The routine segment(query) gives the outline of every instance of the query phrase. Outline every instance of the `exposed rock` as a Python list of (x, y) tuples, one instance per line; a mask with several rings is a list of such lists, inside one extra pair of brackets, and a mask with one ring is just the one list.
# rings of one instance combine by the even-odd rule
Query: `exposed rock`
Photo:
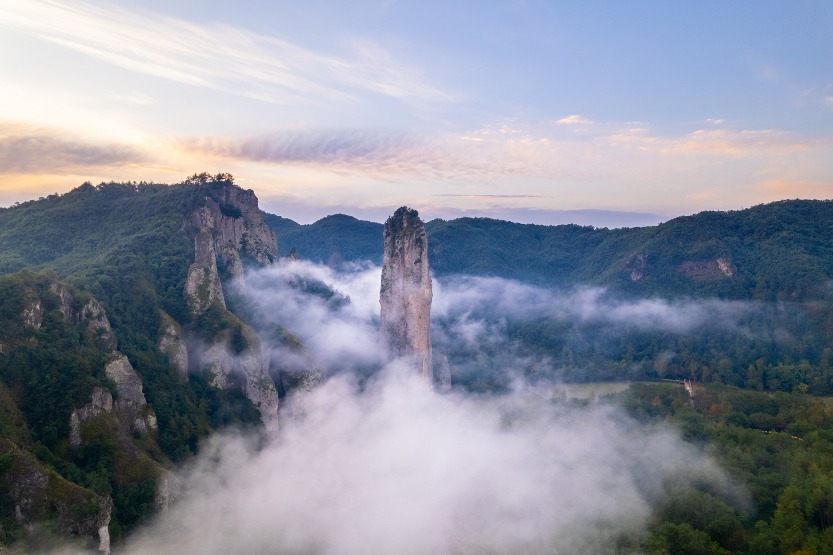
[(185, 287), (185, 296), (192, 314), (196, 315), (202, 313), (212, 304), (217, 302), (225, 308), (225, 302), (218, 272), (216, 254), (210, 229), (204, 228), (195, 237), (195, 262), (190, 266)]
[(628, 258), (624, 266), (624, 270), (629, 272), (630, 281), (638, 281), (643, 278), (646, 266), (647, 256), (643, 253), (637, 253)]
[(75, 409), (71, 414), (70, 421), (70, 434), (69, 438), (70, 444), (74, 449), (81, 445), (82, 441), (80, 430), (82, 423), (95, 417), (104, 412), (111, 413), (113, 408), (113, 399), (108, 389), (97, 387), (92, 390), (90, 403), (79, 409)]
[(76, 301), (73, 296), (65, 286), (53, 278), (48, 287), (46, 296), (51, 298), (42, 298), (43, 294), (39, 294), (32, 290), (28, 290), (28, 298), (21, 316), (24, 326), (33, 329), (39, 329), (43, 320), (44, 310), (44, 301), (48, 301), (47, 306), (57, 301), (57, 309), (64, 318), (71, 322), (84, 324), (91, 335), (101, 341), (106, 350), (111, 351), (116, 347), (116, 339), (104, 308), (98, 300), (92, 298), (82, 307), (80, 311), (76, 311), (75, 306)]
[(680, 272), (689, 278), (702, 280), (715, 279), (724, 279), (733, 277), (737, 275), (737, 269), (730, 257), (722, 257), (712, 260), (688, 261), (683, 262), (679, 267)]
[(154, 504), (157, 512), (161, 513), (167, 511), (173, 501), (181, 495), (182, 489), (182, 484), (180, 479), (173, 473), (167, 470), (162, 470), (157, 480)]
[(74, 307), (74, 299), (67, 289), (61, 284), (56, 281), (49, 285), (49, 292), (56, 296), (59, 302), (59, 310), (66, 320), (72, 320), (75, 318)]
[(21, 317), (25, 327), (37, 330), (41, 327), (43, 316), (43, 307), (40, 299), (33, 299), (25, 304)]
[(262, 421), (268, 432), (275, 434), (278, 430), (278, 394), (269, 372), (270, 355), (256, 332), (246, 324), (236, 320), (246, 346), (239, 354), (233, 354), (228, 334), (220, 336), (201, 353), (200, 366), (207, 374), (210, 385), (219, 389), (228, 389), (235, 381), (235, 374), (244, 379), (244, 390), (248, 399), (259, 409)]
[(117, 394), (115, 406), (121, 417), (132, 429), (142, 433), (148, 433), (157, 429), (157, 421), (151, 407), (147, 405), (140, 378), (126, 356), (116, 352), (116, 357), (105, 365), (105, 373), (116, 385)]
[(0, 472), (0, 503), (13, 508), (18, 523), (28, 527), (57, 515), (58, 530), (61, 535), (84, 538), (90, 543), (96, 542), (101, 553), (110, 554), (110, 546), (108, 529), (112, 507), (111, 500), (66, 480), (52, 470), (46, 467), (31, 454), (20, 449), (10, 441), (0, 438), (0, 454), (6, 460), (4, 472)]
[(293, 262), (299, 260), (299, 257), (297, 253), (296, 247), (293, 246), (290, 251), (286, 258), (288, 261)]
[(234, 278), (242, 277), (243, 273), (242, 257), (246, 257), (263, 266), (270, 265), (278, 261), (278, 248), (274, 233), (264, 221), (260, 212), (257, 198), (252, 190), (245, 190), (234, 185), (229, 184), (212, 190), (212, 196), (205, 196), (205, 204), (194, 210), (189, 219), (191, 225), (200, 230), (211, 229), (216, 250), (225, 270)]
[(100, 302), (95, 299), (90, 299), (82, 308), (79, 314), (80, 322), (85, 322), (89, 331), (100, 340), (108, 351), (114, 350), (116, 346), (116, 339), (103, 306)]
[(126, 356), (117, 352), (117, 356), (104, 366), (107, 377), (115, 382), (117, 390), (117, 398), (120, 400), (127, 400), (139, 405), (143, 405), (147, 403), (143, 393), (141, 380)]
[(430, 337), (430, 312), (432, 297), (432, 287), (429, 272), (427, 239), (423, 223), (415, 210), (402, 206), (386, 221), (384, 229), (384, 252), (380, 294), (381, 313), (380, 322), (383, 339), (393, 357), (405, 359), (414, 366), (429, 386), (433, 380)]
[(178, 323), (173, 320), (167, 313), (161, 311), (162, 330), (163, 334), (158, 343), (158, 347), (161, 352), (165, 354), (170, 364), (178, 370), (179, 374), (183, 377), (187, 377), (189, 365), (188, 351), (186, 343), (182, 335), (182, 330)]
[(733, 262), (730, 258), (717, 258), (716, 262), (721, 271), (723, 272), (726, 277), (734, 277), (737, 273), (737, 268)]
[[(230, 183), (210, 184), (202, 204), (193, 210), (187, 220), (193, 230), (198, 230), (195, 239), (195, 261), (190, 268), (185, 290), (186, 298), (193, 316), (201, 314), (213, 304), (221, 306), (225, 320), (239, 329), (244, 347), (232, 349), (230, 333), (222, 331), (201, 349), (200, 368), (207, 373), (210, 385), (222, 389), (231, 387), (234, 373), (244, 379), (243, 388), (247, 396), (260, 411), (262, 420), (268, 432), (276, 432), (278, 425), (278, 394), (269, 372), (269, 355), (256, 332), (227, 311), (219, 275), (219, 268), (239, 282), (238, 286), (243, 287), (242, 281), (245, 259), (264, 266), (278, 262), (278, 250), (274, 233), (263, 220), (254, 191), (242, 189)], [(169, 347), (175, 345), (175, 340), (169, 339), (166, 343)], [(166, 338), (175, 335), (166, 331)]]

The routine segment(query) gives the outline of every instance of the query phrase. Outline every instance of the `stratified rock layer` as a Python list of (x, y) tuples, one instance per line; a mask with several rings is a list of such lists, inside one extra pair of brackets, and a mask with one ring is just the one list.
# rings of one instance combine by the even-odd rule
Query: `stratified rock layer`
[(432, 297), (432, 286), (429, 271), (427, 239), (423, 223), (416, 211), (402, 206), (386, 221), (384, 229), (384, 254), (380, 294), (381, 314), (381, 333), (392, 357), (404, 359), (413, 364), (427, 384), (431, 384), (433, 380), (430, 337), (430, 312)]

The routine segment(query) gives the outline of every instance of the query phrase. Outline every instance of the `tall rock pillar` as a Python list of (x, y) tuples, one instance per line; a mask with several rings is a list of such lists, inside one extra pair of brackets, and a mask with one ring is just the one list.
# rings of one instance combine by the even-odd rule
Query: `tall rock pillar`
[(429, 387), (433, 381), (430, 336), (430, 311), (432, 299), (432, 286), (429, 271), (427, 239), (423, 223), (416, 210), (401, 206), (386, 222), (384, 229), (384, 254), (380, 293), (381, 315), (381, 330), (383, 341), (387, 346), (391, 356), (405, 359), (412, 363)]

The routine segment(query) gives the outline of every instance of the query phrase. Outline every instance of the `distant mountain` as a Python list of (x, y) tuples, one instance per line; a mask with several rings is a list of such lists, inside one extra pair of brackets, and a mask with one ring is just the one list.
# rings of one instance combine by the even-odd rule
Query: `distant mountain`
[(288, 253), (292, 248), (296, 249), (300, 258), (332, 266), (338, 266), (342, 263), (369, 260), (381, 265), (382, 255), (382, 238), (383, 224), (359, 220), (351, 216), (342, 214), (330, 215), (312, 224), (302, 225), (291, 220), (263, 212), (263, 219), (276, 232), (283, 255)]
[[(833, 201), (795, 201), (776, 202), (738, 211), (700, 213), (648, 227), (616, 229), (571, 225), (547, 226), (515, 223), (484, 218), (462, 218), (448, 221), (436, 220), (426, 223), (431, 269), (438, 276), (461, 274), (510, 278), (541, 285), (565, 288), (581, 285), (606, 286), (624, 294), (676, 296), (687, 295), (759, 300), (831, 298), (833, 285)], [(382, 225), (342, 215), (331, 216), (305, 226), (282, 218), (266, 215), (266, 222), (273, 228), (284, 251), (296, 246), (299, 257), (331, 265), (364, 259), (380, 264)]]

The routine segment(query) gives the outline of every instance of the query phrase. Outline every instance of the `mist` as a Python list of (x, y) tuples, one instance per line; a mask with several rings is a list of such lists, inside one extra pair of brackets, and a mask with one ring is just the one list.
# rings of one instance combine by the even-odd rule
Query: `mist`
[(595, 405), (579, 409), (560, 407), (522, 393), (499, 397), (477, 397), (456, 393), (443, 396), (430, 391), (407, 369), (392, 364), (361, 389), (348, 373), (332, 378), (309, 396), (307, 418), (286, 424), (278, 438), (261, 450), (248, 438), (232, 434), (211, 439), (197, 462), (184, 474), (185, 494), (171, 509), (130, 541), (125, 553), (309, 553), (332, 554), (553, 553), (602, 553), (611, 551), (617, 540), (626, 534), (638, 537), (650, 515), (650, 507), (672, 489), (697, 481), (726, 491), (732, 485), (712, 462), (681, 441), (671, 429), (646, 429), (609, 406)]
[[(563, 375), (575, 352), (587, 359), (595, 351), (615, 361), (625, 333), (659, 334), (665, 337), (692, 337), (707, 333), (728, 337), (751, 338), (762, 332), (749, 326), (761, 319), (762, 307), (749, 302), (713, 300), (622, 299), (601, 288), (580, 288), (562, 291), (547, 289), (499, 278), (455, 276), (433, 280), (432, 326), (431, 333), (436, 368), (443, 361), (450, 361), (453, 383), (477, 390), (507, 390), (516, 379), (535, 380), (629, 379), (628, 374), (617, 378), (615, 370), (595, 370), (596, 374), (571, 367), (569, 376)], [(344, 372), (372, 374), (386, 362), (379, 335), (379, 286), (381, 269), (369, 263), (358, 264), (341, 271), (304, 261), (296, 261), (269, 268), (252, 271), (246, 275), (245, 289), (236, 292), (254, 312), (262, 327), (277, 323), (303, 343), (325, 376)], [(281, 360), (285, 366), (310, 364), (309, 357), (295, 363), (299, 353), (273, 344), (273, 360)], [(530, 332), (545, 335), (545, 349), (526, 338)], [(673, 351), (662, 353), (663, 361), (674, 361)], [(778, 325), (767, 325), (770, 335), (779, 333)]]
[[(516, 387), (504, 394), (477, 394), (459, 387), (444, 395), (430, 390), (405, 363), (385, 361), (378, 326), (380, 268), (361, 264), (346, 272), (299, 261), (249, 273), (234, 294), (253, 312), (258, 326), (279, 324), (303, 342), (325, 375), (320, 385), (305, 393), (303, 414), (283, 419), (280, 432), (273, 438), (230, 432), (209, 438), (195, 461), (180, 472), (184, 493), (168, 510), (131, 536), (124, 553), (302, 553), (317, 554), (610, 553), (624, 542), (634, 546), (645, 537), (654, 507), (676, 488), (694, 486), (717, 492), (740, 512), (748, 508), (748, 497), (710, 458), (682, 440), (674, 428), (639, 424), (610, 402), (551, 402), (527, 391), (519, 368), (534, 363), (505, 335), (508, 320), (544, 317), (617, 326), (630, 325), (688, 333), (709, 325), (734, 330), (748, 307), (740, 303), (709, 302), (617, 301), (597, 288), (558, 293), (506, 280), (464, 277), (435, 281), (432, 332), (436, 349), (469, 354), (468, 370), (513, 374)], [(272, 345), (274, 356), (282, 356), (281, 347)]]

